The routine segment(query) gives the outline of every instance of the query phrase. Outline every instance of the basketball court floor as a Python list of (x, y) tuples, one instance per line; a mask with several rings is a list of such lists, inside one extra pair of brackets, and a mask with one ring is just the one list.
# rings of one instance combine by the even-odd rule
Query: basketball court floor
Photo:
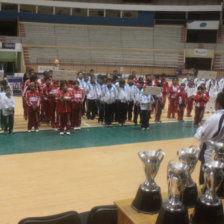
[[(89, 211), (93, 206), (100, 205), (113, 204), (113, 201), (135, 197), (138, 187), (145, 179), (143, 167), (140, 160), (137, 155), (138, 151), (163, 149), (166, 154), (155, 180), (163, 192), (167, 192), (167, 188), (166, 173), (168, 161), (172, 159), (177, 159), (176, 152), (181, 148), (193, 145), (198, 146), (199, 142), (193, 137), (196, 130), (193, 126), (192, 119), (184, 118), (186, 122), (177, 122), (173, 119), (167, 120), (166, 115), (167, 110), (165, 109), (163, 115), (163, 122), (158, 124), (152, 123), (149, 131), (142, 131), (139, 126), (134, 126), (130, 123), (125, 127), (119, 127), (115, 125), (111, 128), (106, 128), (99, 126), (96, 121), (83, 120), (83, 127), (81, 131), (72, 132), (71, 136), (59, 136), (59, 133), (49, 129), (46, 125), (42, 125), (39, 133), (26, 133), (26, 121), (23, 120), (21, 98), (16, 98), (15, 129), (15, 134), (7, 136), (0, 134), (0, 224), (17, 224), (20, 219), (32, 216), (42, 216), (54, 214), (70, 210), (74, 210), (78, 212)], [(193, 174), (193, 179), (198, 183), (199, 169), (199, 162)], [(206, 117), (210, 116), (206, 113)]]

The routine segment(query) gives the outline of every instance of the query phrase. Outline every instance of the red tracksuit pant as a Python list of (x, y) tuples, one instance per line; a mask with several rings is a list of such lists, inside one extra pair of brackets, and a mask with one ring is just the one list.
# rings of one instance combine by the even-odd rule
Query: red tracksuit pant
[(194, 121), (194, 125), (200, 125), (198, 124), (202, 121), (204, 114), (204, 109), (206, 108), (202, 107), (195, 107), (195, 114)]
[(190, 116), (193, 109), (193, 105), (194, 99), (192, 98), (187, 98), (187, 116)]
[(168, 112), (168, 116), (169, 118), (172, 114), (173, 119), (175, 117), (176, 109), (176, 99), (174, 98), (169, 98)]
[(35, 111), (32, 107), (28, 107), (28, 130), (31, 130), (33, 126), (36, 129), (40, 128), (39, 127), (39, 112), (40, 108), (36, 108)]
[(24, 97), (22, 99), (23, 103), (24, 117), (25, 121), (27, 119), (28, 113), (28, 106)]
[(59, 124), (60, 132), (64, 132), (64, 128), (66, 128), (67, 131), (70, 131), (71, 127), (71, 120), (70, 122), (71, 113), (59, 113)]
[(178, 104), (177, 109), (178, 114), (178, 118), (179, 122), (181, 120), (183, 120), (185, 106), (183, 105)]
[(81, 123), (81, 119), (82, 113), (83, 108), (82, 105), (78, 105), (74, 108), (72, 108), (72, 115), (71, 122), (72, 122), (71, 126), (74, 127), (80, 127)]
[(43, 105), (45, 120), (46, 122), (50, 122), (51, 118), (50, 117), (51, 113), (50, 115), (50, 102), (47, 100), (43, 100)]
[(58, 128), (58, 114), (56, 108), (56, 103), (55, 101), (51, 101), (50, 104), (50, 114), (51, 126), (54, 128)]
[(162, 100), (156, 99), (155, 106), (155, 121), (160, 121), (163, 107), (163, 103), (160, 101)]
[(163, 94), (162, 101), (163, 105), (163, 109), (164, 108), (166, 104), (167, 94)]

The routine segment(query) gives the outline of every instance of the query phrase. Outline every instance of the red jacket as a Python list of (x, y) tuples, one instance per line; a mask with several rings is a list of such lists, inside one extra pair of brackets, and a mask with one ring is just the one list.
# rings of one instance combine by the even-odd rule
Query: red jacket
[(197, 93), (194, 97), (195, 103), (195, 107), (205, 107), (205, 104), (208, 102), (209, 98), (205, 93), (199, 94), (199, 92), (197, 92)]
[(168, 93), (169, 89), (169, 85), (167, 81), (163, 79), (162, 80), (162, 87), (163, 85), (162, 90), (163, 95), (166, 95)]
[(174, 86), (172, 85), (174, 84), (172, 84), (169, 89), (168, 93), (169, 93), (168, 97), (172, 99), (176, 99), (178, 90), (179, 90), (179, 86), (178, 85)]
[(187, 102), (187, 94), (185, 90), (183, 91), (182, 92), (181, 90), (177, 92), (177, 98), (176, 98), (178, 106), (179, 105), (186, 106)]
[(40, 95), (38, 91), (36, 89), (33, 93), (31, 90), (28, 90), (26, 93), (25, 97), (26, 99), (27, 105), (30, 107), (34, 106), (39, 107), (40, 103)]
[(46, 85), (44, 86), (42, 91), (43, 95), (43, 99), (47, 101), (50, 101), (51, 96), (50, 93), (52, 89), (52, 85), (51, 84), (48, 86)]
[(134, 81), (134, 85), (137, 86), (138, 84), (138, 78), (136, 76), (133, 81)]
[(49, 97), (51, 102), (56, 102), (56, 96), (59, 90), (59, 87), (54, 85), (51, 85), (51, 89), (49, 93)]
[[(71, 105), (72, 95), (71, 91), (67, 90), (64, 94), (63, 90), (59, 90), (56, 96), (57, 104), (57, 109), (59, 113), (70, 113), (71, 111)], [(63, 97), (63, 100), (61, 100), (61, 97)]]

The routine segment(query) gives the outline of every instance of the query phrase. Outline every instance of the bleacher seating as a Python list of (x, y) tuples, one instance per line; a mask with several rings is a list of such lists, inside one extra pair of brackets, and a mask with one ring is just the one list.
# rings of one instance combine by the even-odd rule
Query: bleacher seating
[[(54, 58), (59, 58), (60, 62), (66, 64), (101, 64), (132, 65), (157, 66), (175, 67), (180, 64), (179, 53), (183, 53), (184, 47), (184, 43), (181, 43), (181, 36), (182, 26), (177, 26), (173, 27), (157, 26), (153, 28), (144, 28), (92, 26), (82, 26), (51, 24), (38, 24), (24, 23), (23, 25), (25, 34), (22, 40), (23, 45), (28, 49), (29, 59), (29, 64), (44, 63), (53, 63)], [(160, 53), (157, 52), (159, 49)]]

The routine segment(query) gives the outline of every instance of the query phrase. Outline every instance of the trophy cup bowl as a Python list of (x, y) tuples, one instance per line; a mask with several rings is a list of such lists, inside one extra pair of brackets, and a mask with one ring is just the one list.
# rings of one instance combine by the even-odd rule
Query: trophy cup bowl
[(160, 191), (160, 187), (155, 183), (154, 179), (158, 172), (161, 163), (165, 155), (165, 153), (160, 149), (156, 151), (150, 151), (139, 152), (138, 155), (142, 162), (143, 162), (146, 179), (139, 187), (135, 198), (133, 202), (132, 203), (132, 207), (139, 212), (141, 212), (151, 214), (157, 213), (160, 209), (162, 201), (161, 193)]
[(180, 162), (170, 161), (168, 164), (167, 172), (168, 190), (168, 200), (162, 204), (156, 223), (157, 224), (168, 224), (166, 223), (173, 224), (188, 224), (189, 222), (187, 207), (181, 202), (180, 197), (181, 192), (183, 191), (187, 182), (188, 172), (189, 167), (185, 164)]
[[(220, 161), (218, 162), (224, 163), (224, 143), (220, 142), (217, 142), (209, 140), (208, 143), (208, 147), (211, 147), (213, 152), (213, 156), (215, 161)], [(224, 180), (223, 180), (219, 188), (218, 187), (216, 194), (217, 192), (218, 197), (222, 198), (223, 200), (224, 196)]]
[(192, 219), (192, 223), (196, 224), (203, 223), (210, 223), (214, 224), (223, 223), (223, 209), (222, 202), (218, 197), (216, 194), (216, 191), (219, 187), (223, 180), (223, 173), (224, 163), (218, 162), (220, 161), (215, 161), (213, 160), (203, 165), (203, 169), (205, 180), (205, 188), (204, 186), (205, 191), (202, 196), (201, 196), (197, 202), (195, 207), (194, 212)]
[(194, 170), (198, 160), (199, 154), (199, 149), (196, 149), (192, 146), (188, 148), (183, 148), (178, 151), (177, 154), (180, 161), (181, 162), (185, 163), (188, 167), (188, 174), (187, 183), (184, 190), (181, 194), (181, 200), (185, 206), (189, 207), (193, 207), (196, 203), (198, 198), (198, 192), (196, 183), (193, 181), (191, 175)]

